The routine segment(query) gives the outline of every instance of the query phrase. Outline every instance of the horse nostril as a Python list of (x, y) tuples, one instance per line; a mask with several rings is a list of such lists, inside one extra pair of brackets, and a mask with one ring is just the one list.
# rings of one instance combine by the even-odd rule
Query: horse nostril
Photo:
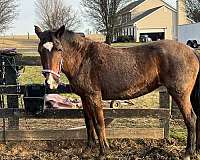
[(49, 84), (47, 82), (47, 78), (45, 81), (45, 84)]
[(51, 85), (50, 81), (47, 79), (45, 81), (45, 85), (47, 86)]

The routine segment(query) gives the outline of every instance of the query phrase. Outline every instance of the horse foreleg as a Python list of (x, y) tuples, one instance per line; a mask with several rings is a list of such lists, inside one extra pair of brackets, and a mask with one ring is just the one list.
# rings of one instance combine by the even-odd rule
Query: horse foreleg
[(181, 97), (174, 97), (179, 108), (183, 116), (185, 124), (186, 124), (188, 134), (187, 137), (187, 142), (186, 151), (185, 155), (184, 160), (190, 160), (190, 156), (194, 154), (195, 150), (196, 140), (196, 115), (194, 111), (193, 110), (190, 100), (189, 96), (182, 95)]
[(93, 119), (94, 127), (95, 125), (95, 130), (97, 134), (100, 146), (100, 156), (106, 155), (105, 154), (107, 150), (105, 149), (109, 148), (108, 141), (107, 143), (105, 132), (105, 125), (104, 120), (103, 109), (101, 108), (96, 107), (95, 109), (94, 107), (94, 111), (95, 115)]
[(107, 150), (105, 149), (109, 148), (108, 141), (107, 143), (105, 132), (104, 113), (103, 115), (103, 105), (100, 97), (98, 96), (96, 96), (92, 95), (94, 96), (89, 96), (88, 99), (88, 103), (90, 104), (89, 109), (90, 107), (90, 113), (91, 113), (94, 126), (99, 142), (100, 146), (100, 156), (105, 155), (105, 154)]
[(85, 100), (84, 96), (83, 98), (80, 99), (82, 99), (82, 103), (84, 114), (85, 121), (87, 132), (87, 149), (91, 149), (92, 147), (96, 145), (95, 132), (93, 123), (91, 114), (90, 113), (88, 106), (89, 106)]

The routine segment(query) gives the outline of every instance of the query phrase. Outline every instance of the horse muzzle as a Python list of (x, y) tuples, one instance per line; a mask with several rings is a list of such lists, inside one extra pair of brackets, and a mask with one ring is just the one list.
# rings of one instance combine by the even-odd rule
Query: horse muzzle
[(56, 81), (51, 73), (50, 73), (45, 82), (46, 82), (46, 85), (52, 90), (59, 88), (58, 87), (58, 81)]

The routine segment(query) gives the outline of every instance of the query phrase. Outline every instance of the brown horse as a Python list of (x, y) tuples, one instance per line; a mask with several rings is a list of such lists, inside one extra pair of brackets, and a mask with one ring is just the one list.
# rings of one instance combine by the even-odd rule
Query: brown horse
[[(196, 139), (196, 114), (200, 117), (199, 110), (199, 104), (197, 100), (199, 99), (199, 84), (194, 82), (199, 81), (198, 71), (199, 73), (199, 61), (197, 56), (192, 49), (183, 44), (168, 40), (156, 42), (124, 49), (114, 48), (103, 43), (94, 42), (83, 37), (77, 36), (74, 32), (66, 30), (64, 26), (57, 30), (50, 31), (50, 30), (42, 32), (40, 28), (35, 25), (35, 31), (40, 40), (38, 48), (41, 58), (43, 69), (43, 73), (46, 79), (46, 83), (51, 89), (55, 89), (58, 85), (61, 70), (66, 75), (76, 94), (81, 97), (83, 106), (88, 138), (88, 147), (90, 148), (95, 142), (95, 132), (97, 134), (100, 146), (100, 156), (104, 155), (107, 147), (109, 147), (106, 139), (102, 100), (131, 99), (148, 93), (156, 89), (160, 86), (165, 86), (170, 94), (176, 102), (183, 116), (188, 132), (186, 152), (185, 159), (190, 159), (190, 155), (194, 154)], [(200, 137), (198, 137), (197, 146), (199, 150), (200, 147)], [(190, 96), (193, 101), (194, 106), (191, 105)], [(197, 114), (193, 110), (194, 107)], [(198, 136), (200, 135), (198, 131)]]

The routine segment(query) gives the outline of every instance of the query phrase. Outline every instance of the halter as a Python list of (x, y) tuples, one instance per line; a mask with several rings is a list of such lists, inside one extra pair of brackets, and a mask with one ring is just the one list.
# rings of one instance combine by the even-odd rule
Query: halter
[(63, 57), (60, 62), (59, 70), (57, 74), (55, 71), (54, 71), (50, 69), (46, 69), (42, 70), (42, 73), (50, 73), (58, 77), (59, 79), (60, 77), (60, 75), (63, 64)]

